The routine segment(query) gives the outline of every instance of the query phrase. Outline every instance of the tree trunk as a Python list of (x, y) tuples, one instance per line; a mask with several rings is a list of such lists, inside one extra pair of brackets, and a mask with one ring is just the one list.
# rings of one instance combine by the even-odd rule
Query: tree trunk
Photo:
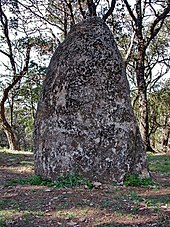
[(9, 149), (12, 150), (19, 150), (19, 147), (16, 135), (15, 134), (13, 131), (13, 130), (9, 124), (7, 129), (7, 127), (3, 129), (5, 130), (4, 131), (7, 137), (9, 145)]
[(163, 138), (163, 142), (162, 143), (163, 147), (163, 151), (165, 152), (169, 152), (168, 141), (169, 141), (170, 133), (170, 127), (168, 126), (167, 125), (164, 129)]
[(145, 79), (145, 74), (144, 61), (145, 52), (144, 41), (142, 36), (142, 32), (139, 31), (138, 35), (137, 33), (138, 43), (138, 52), (137, 59), (136, 74), (138, 90), (139, 98), (139, 102), (140, 120), (140, 124), (139, 124), (141, 135), (145, 145), (146, 150), (149, 151), (153, 151), (152, 147), (151, 149), (149, 134), (149, 124), (148, 109), (147, 90)]
[(136, 10), (137, 18), (135, 18), (136, 29), (137, 43), (137, 51), (136, 74), (138, 90), (139, 97), (139, 101), (140, 121), (140, 129), (142, 138), (145, 145), (145, 149), (148, 151), (152, 150), (150, 143), (149, 136), (149, 126), (148, 107), (147, 92), (147, 88), (145, 78), (145, 67), (144, 63), (145, 59), (145, 46), (143, 32), (143, 17), (141, 0), (136, 0)]
[(12, 127), (8, 122), (5, 115), (5, 102), (8, 96), (8, 88), (4, 90), (4, 95), (3, 93), (2, 101), (0, 103), (0, 122), (5, 133), (7, 137), (9, 145), (9, 148), (12, 150), (19, 150), (19, 146), (17, 140), (17, 138), (14, 131)]
[[(12, 117), (13, 105), (11, 108), (11, 125), (8, 123), (5, 111), (5, 104), (7, 100), (9, 97), (9, 92), (13, 90), (16, 84), (20, 82), (22, 78), (28, 71), (28, 67), (30, 58), (30, 54), (31, 48), (33, 44), (28, 42), (27, 45), (25, 54), (25, 58), (23, 66), (23, 69), (19, 72), (17, 74), (17, 68), (15, 52), (13, 52), (13, 43), (10, 39), (9, 31), (10, 32), (8, 25), (10, 24), (8, 23), (8, 18), (4, 12), (2, 8), (2, 5), (0, 1), (0, 21), (2, 26), (1, 30), (2, 30), (6, 45), (7, 45), (7, 52), (1, 50), (1, 53), (5, 55), (4, 56), (8, 57), (9, 63), (10, 61), (10, 66), (12, 71), (13, 77), (11, 81), (4, 90), (2, 96), (2, 98), (0, 102), (0, 123), (2, 126), (7, 136), (9, 144), (10, 149), (15, 150), (19, 150), (19, 146), (18, 145), (16, 136), (12, 127)], [(14, 101), (15, 100), (12, 100), (12, 106)]]
[[(150, 42), (154, 40), (154, 39), (157, 35), (162, 27), (164, 23), (165, 18), (167, 17), (170, 11), (170, 9), (169, 0), (168, 2), (162, 13), (159, 13), (155, 11), (155, 15), (156, 17), (149, 27), (149, 29), (143, 33), (144, 28), (145, 24), (144, 17), (145, 19), (147, 10), (145, 10), (147, 5), (147, 1), (137, 0), (135, 2), (135, 13), (134, 15), (134, 10), (132, 10), (131, 6), (127, 0), (122, 1), (124, 2), (131, 17), (133, 21), (134, 26), (133, 27), (136, 34), (137, 40), (137, 46), (136, 73), (137, 83), (139, 98), (139, 103), (140, 107), (139, 110), (141, 115), (140, 124), (140, 129), (144, 143), (145, 143), (145, 148), (150, 151), (153, 151), (150, 144), (149, 125), (147, 99), (147, 90), (145, 74), (144, 63), (145, 58), (146, 54), (146, 50), (150, 44)], [(153, 8), (152, 3), (148, 2), (152, 10)]]

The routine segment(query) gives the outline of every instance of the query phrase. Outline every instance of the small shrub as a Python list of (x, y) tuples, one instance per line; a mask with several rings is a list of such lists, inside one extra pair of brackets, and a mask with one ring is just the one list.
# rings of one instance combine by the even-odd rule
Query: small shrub
[(125, 186), (129, 186), (136, 187), (145, 186), (145, 187), (154, 185), (154, 184), (153, 180), (149, 177), (144, 178), (140, 178), (139, 175), (135, 174), (131, 174), (133, 175), (127, 175), (124, 180), (124, 182)]

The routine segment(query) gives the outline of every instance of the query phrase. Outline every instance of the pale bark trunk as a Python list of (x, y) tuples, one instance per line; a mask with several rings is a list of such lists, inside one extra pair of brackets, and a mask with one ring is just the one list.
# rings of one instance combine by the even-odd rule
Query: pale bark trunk
[(0, 122), (5, 133), (7, 137), (9, 145), (9, 148), (12, 150), (19, 150), (18, 141), (17, 143), (17, 138), (14, 131), (12, 127), (8, 122), (5, 115), (5, 101), (7, 100), (8, 94), (8, 89), (5, 89), (2, 100), (0, 103)]
[(163, 147), (163, 151), (166, 152), (170, 152), (170, 146), (169, 148), (168, 143), (170, 135), (170, 127), (166, 126), (164, 129), (163, 140), (163, 144), (162, 142)]
[(17, 140), (17, 138), (11, 127), (7, 129), (4, 129), (4, 131), (7, 137), (9, 145), (9, 149), (12, 150), (19, 150), (19, 146)]

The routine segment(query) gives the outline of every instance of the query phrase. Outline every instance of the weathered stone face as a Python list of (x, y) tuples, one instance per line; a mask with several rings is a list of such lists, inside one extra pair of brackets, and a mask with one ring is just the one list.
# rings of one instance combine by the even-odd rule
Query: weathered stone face
[(100, 18), (93, 17), (82, 22), (74, 26), (65, 41), (58, 47), (51, 60), (46, 78), (43, 85), (41, 96), (39, 101), (35, 123), (34, 142), (35, 164), (35, 173), (45, 178), (55, 179), (59, 176), (69, 173), (74, 173), (81, 174), (92, 180), (108, 183), (114, 181), (122, 183), (124, 177), (127, 173), (136, 172), (142, 174), (146, 171), (146, 156), (143, 143), (137, 126), (134, 117), (130, 101), (130, 95), (129, 87), (125, 73), (125, 68), (112, 34), (104, 22)]

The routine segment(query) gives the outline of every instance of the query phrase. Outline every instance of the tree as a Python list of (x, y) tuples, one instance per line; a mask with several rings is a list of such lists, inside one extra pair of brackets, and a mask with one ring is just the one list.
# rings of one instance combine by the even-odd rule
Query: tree
[[(20, 10), (18, 3), (18, 1), (5, 2), (1, 1), (0, 4), (0, 10), (1, 42), (1, 46), (0, 53), (5, 57), (2, 60), (2, 67), (3, 69), (1, 73), (4, 77), (2, 91), (1, 90), (2, 97), (0, 101), (0, 123), (8, 139), (10, 149), (14, 150), (18, 150), (19, 148), (18, 138), (17, 137), (13, 119), (14, 113), (14, 108), (15, 102), (17, 98), (18, 91), (21, 87), (21, 81), (24, 77), (29, 75), (29, 67), (31, 56), (31, 50), (34, 50), (34, 54), (39, 49), (42, 55), (43, 50), (44, 51), (43, 55), (46, 55), (46, 52), (52, 47), (53, 51), (53, 40), (50, 38), (46, 38), (41, 35), (41, 29), (37, 30), (36, 25), (29, 27), (25, 22), (34, 19), (29, 14), (25, 16), (25, 14), (19, 14)], [(12, 14), (10, 18), (10, 12), (12, 9)], [(7, 108), (7, 101), (9, 104), (9, 108)], [(9, 112), (10, 114), (6, 113)]]
[[(147, 49), (145, 57), (145, 77), (147, 93), (149, 96), (151, 92), (155, 92), (155, 87), (156, 89), (160, 82), (160, 80), (166, 76), (169, 70), (170, 61), (169, 54), (169, 49), (168, 24), (168, 20), (166, 20), (161, 30), (155, 38), (153, 43), (152, 41)], [(137, 52), (136, 39), (135, 34), (131, 25), (131, 21), (128, 15), (124, 15), (122, 19), (124, 25), (120, 31), (117, 28), (115, 36), (123, 57), (126, 63), (126, 70), (130, 83), (131, 87), (131, 91), (132, 103), (134, 109), (138, 120), (140, 122), (141, 115), (139, 109), (139, 95), (137, 91), (136, 70), (136, 63), (135, 59), (137, 59)], [(149, 139), (150, 141), (150, 136), (153, 137), (153, 133), (150, 118), (149, 119)], [(148, 28), (152, 21), (148, 21), (145, 25), (146, 28)], [(148, 113), (150, 116), (150, 111), (153, 111), (149, 103)], [(119, 35), (121, 31), (124, 35)], [(123, 28), (126, 27), (126, 29)]]
[(31, 45), (27, 42), (25, 56), (24, 65), (20, 71), (21, 72), (17, 72), (17, 68), (16, 64), (11, 40), (9, 34), (9, 22), (6, 15), (3, 10), (2, 7), (2, 3), (0, 3), (0, 14), (1, 28), (3, 33), (3, 37), (4, 37), (7, 50), (5, 51), (1, 48), (0, 52), (4, 55), (9, 59), (11, 65), (11, 69), (12, 79), (10, 84), (5, 88), (3, 92), (2, 97), (0, 104), (0, 121), (3, 128), (7, 136), (9, 143), (9, 145), (10, 149), (14, 150), (18, 150), (19, 148), (16, 135), (12, 127), (8, 121), (5, 115), (5, 102), (7, 101), (9, 94), (10, 90), (11, 90), (21, 81), (22, 77), (26, 74), (28, 70), (28, 66), (30, 58)]
[(42, 82), (45, 76), (46, 72), (46, 65), (45, 67), (42, 61), (42, 65), (38, 65), (36, 61), (31, 60), (29, 65), (29, 69), (28, 74), (24, 77), (20, 83), (20, 85), (19, 89), (15, 89), (15, 94), (13, 112), (13, 124), (15, 128), (16, 134), (17, 132), (18, 141), (20, 145), (20, 149), (27, 150), (31, 150), (32, 148), (32, 137), (34, 118), (40, 91), (42, 86)]
[[(169, 1), (135, 1), (134, 10), (126, 0), (119, 1), (114, 0), (110, 1), (90, 0), (86, 1), (78, 0), (73, 1), (69, 0), (58, 0), (60, 1), (48, 0), (43, 1), (41, 0), (32, 2), (32, 0), (21, 1), (19, 0), (1, 1), (1, 17), (2, 21), (7, 21), (8, 35), (10, 39), (5, 38), (5, 36), (2, 37), (1, 42), (4, 47), (0, 52), (8, 58), (8, 51), (4, 52), (5, 49), (10, 49), (7, 44), (11, 44), (13, 56), (22, 52), (14, 47), (18, 42), (24, 42), (23, 48), (26, 53), (26, 46), (31, 45), (31, 51), (34, 51), (37, 44), (37, 40), (39, 40), (45, 51), (47, 45), (41, 42), (44, 38), (43, 33), (47, 33), (51, 38), (52, 43), (58, 43), (66, 37), (72, 25), (82, 20), (92, 16), (98, 16), (104, 19), (114, 32), (125, 60), (130, 80), (137, 86), (140, 108), (140, 126), (144, 141), (147, 149), (151, 150), (149, 138), (148, 106), (147, 94), (148, 90), (152, 89), (166, 71), (162, 71), (153, 78), (153, 72), (158, 62), (165, 65), (169, 64), (165, 55), (166, 46), (163, 44), (168, 43), (166, 35), (161, 35), (168, 25), (168, 21), (167, 17), (169, 10)], [(7, 122), (12, 126), (13, 119), (13, 106), (15, 106), (16, 96), (15, 91), (20, 90), (20, 78), (17, 83), (8, 92), (8, 97), (2, 105), (8, 102), (10, 106), (10, 117), (6, 117)], [(6, 63), (5, 70), (8, 68), (9, 75), (4, 77), (9, 79), (2, 89), (5, 91), (9, 84), (12, 84), (13, 80), (10, 81), (14, 67), (9, 67)], [(18, 64), (21, 60), (14, 58), (17, 78), (23, 70), (23, 65), (19, 69)], [(52, 48), (51, 53), (55, 50), (54, 45), (49, 44)], [(27, 73), (22, 76), (22, 81), (29, 70), (29, 63)], [(22, 61), (26, 60), (26, 54), (24, 54)], [(2, 32), (3, 28), (5, 24), (1, 23)], [(35, 42), (34, 38), (37, 36), (39, 37)], [(21, 35), (22, 31), (22, 39), (17, 33)], [(39, 25), (37, 29), (36, 23)], [(11, 60), (8, 61), (11, 65)], [(22, 14), (23, 11), (27, 13)], [(4, 38), (6, 43), (4, 45)], [(159, 42), (157, 41), (159, 37)], [(12, 43), (7, 42), (7, 40)]]
[[(113, 27), (114, 31), (118, 32), (118, 40), (127, 39), (126, 35), (130, 35), (131, 35), (131, 39), (128, 44), (128, 46), (124, 52), (125, 60), (131, 74), (133, 73), (130, 68), (134, 67), (135, 80), (132, 74), (131, 76), (129, 77), (136, 83), (138, 91), (140, 119), (140, 128), (143, 139), (147, 150), (152, 150), (150, 145), (149, 132), (149, 128), (147, 90), (151, 86), (150, 82), (151, 74), (153, 74), (153, 64), (149, 61), (148, 60), (148, 56), (150, 52), (151, 46), (155, 41), (158, 35), (161, 31), (167, 20), (170, 9), (169, 0), (168, 2), (164, 1), (136, 1), (136, 4), (134, 6), (134, 10), (131, 9), (129, 2), (125, 0), (123, 6), (119, 0), (116, 6), (116, 1), (111, 1), (110, 5), (108, 1), (103, 1), (101, 6), (101, 1), (87, 1), (87, 4), (83, 5), (84, 9), (80, 7), (82, 10), (76, 14), (75, 8), (78, 9), (78, 6), (76, 5), (77, 1), (73, 2), (69, 1), (69, 8), (67, 3), (65, 7), (70, 10), (70, 13), (68, 12), (67, 16), (71, 18), (72, 23), (78, 22), (77, 15), (81, 18), (85, 18), (88, 16), (93, 16), (100, 15), (109, 25)], [(162, 71), (156, 78), (152, 79), (152, 83), (158, 81), (163, 75)], [(133, 60), (131, 61), (132, 65), (129, 64), (129, 56)], [(112, 14), (115, 7), (116, 12), (115, 16)], [(129, 13), (128, 17), (125, 11), (125, 7)], [(130, 21), (125, 22), (125, 16)], [(118, 13), (122, 16), (117, 17)], [(158, 59), (156, 63), (160, 63)], [(79, 1), (81, 7), (81, 1)], [(100, 6), (100, 12), (98, 11)], [(120, 5), (122, 7), (117, 7)], [(84, 13), (88, 11), (88, 13)]]
[(77, 0), (73, 1), (69, 0), (60, 0), (56, 1), (52, 0), (40, 1), (35, 1), (35, 5), (34, 3), (33, 5), (31, 0), (27, 0), (26, 2), (22, 3), (22, 1), (17, 1), (21, 6), (27, 10), (28, 10), (41, 20), (44, 21), (52, 26), (56, 28), (61, 35), (62, 39), (66, 38), (66, 37), (72, 26), (73, 25), (89, 17), (96, 16), (100, 16), (105, 22), (107, 19), (112, 13), (115, 7), (116, 1), (117, 0), (112, 0), (110, 3), (106, 0), (105, 1), (101, 0), (89, 0), (85, 1), (81, 0)]
[[(147, 52), (150, 45), (155, 39), (161, 30), (168, 15), (170, 11), (170, 1), (156, 1), (146, 1), (136, 0), (136, 2), (133, 11), (130, 4), (127, 0), (123, 0), (124, 4), (125, 4), (130, 16), (131, 16), (132, 21), (131, 25), (135, 34), (136, 50), (135, 62), (136, 80), (138, 91), (139, 100), (140, 122), (140, 128), (143, 140), (145, 144), (147, 150), (152, 150), (150, 145), (149, 134), (149, 127), (148, 110), (147, 89), (147, 85), (146, 80), (147, 76), (145, 73), (146, 66), (145, 63), (147, 56)], [(148, 17), (152, 19), (149, 26), (145, 26), (148, 19)]]
[(149, 109), (150, 131), (150, 135), (152, 139), (152, 142), (153, 146), (165, 152), (167, 152), (169, 148), (168, 147), (170, 135), (170, 102), (169, 98), (170, 94), (170, 80), (167, 79), (165, 82), (159, 84), (159, 86), (156, 90), (151, 92), (148, 96), (149, 104)]

